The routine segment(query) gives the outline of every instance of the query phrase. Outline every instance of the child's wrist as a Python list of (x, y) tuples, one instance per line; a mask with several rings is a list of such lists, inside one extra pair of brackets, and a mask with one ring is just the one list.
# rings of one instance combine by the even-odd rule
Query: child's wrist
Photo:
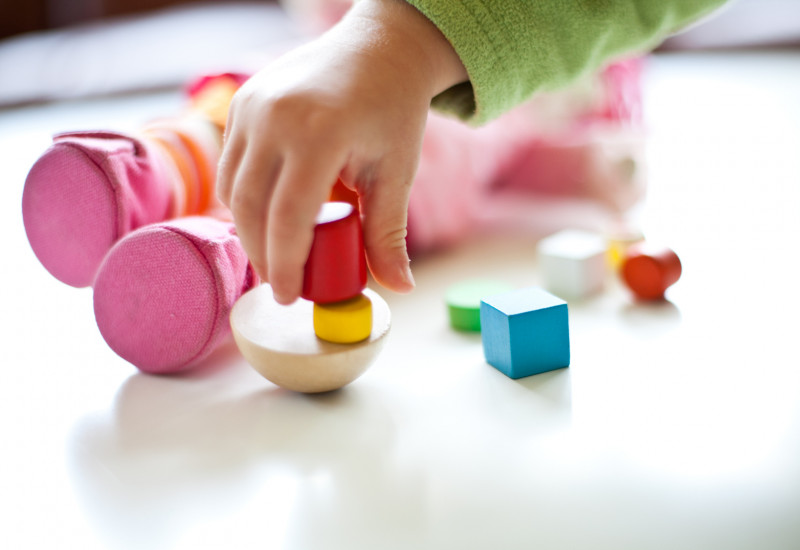
[[(466, 70), (452, 46), (438, 28), (424, 15), (404, 0), (362, 0), (356, 3), (350, 14), (352, 18), (368, 25), (377, 34), (368, 40), (376, 41), (373, 45), (391, 49), (395, 59), (404, 62), (409, 69), (409, 77), (416, 76), (423, 81), (431, 98), (447, 89), (468, 79)], [(359, 26), (356, 22), (356, 29), (363, 31)]]
[(423, 48), (433, 69), (432, 80), (433, 92), (434, 96), (468, 79), (466, 69), (451, 44), (438, 28), (423, 14), (415, 7), (403, 0), (392, 0), (398, 5), (399, 11), (404, 12), (403, 24), (408, 26), (413, 34), (411, 42)]

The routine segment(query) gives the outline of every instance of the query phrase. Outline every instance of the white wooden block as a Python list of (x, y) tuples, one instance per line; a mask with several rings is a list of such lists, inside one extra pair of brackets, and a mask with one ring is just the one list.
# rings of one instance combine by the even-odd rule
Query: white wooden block
[(582, 299), (600, 292), (604, 287), (608, 269), (607, 260), (607, 240), (599, 234), (580, 230), (564, 230), (541, 240), (538, 246), (538, 254), (543, 286), (552, 293), (566, 300)]

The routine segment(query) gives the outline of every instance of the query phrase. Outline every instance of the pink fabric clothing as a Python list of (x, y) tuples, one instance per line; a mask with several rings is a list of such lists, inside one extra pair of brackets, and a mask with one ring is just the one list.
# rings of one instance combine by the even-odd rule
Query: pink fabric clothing
[(26, 180), (22, 203), (23, 218), (29, 242), (38, 259), (53, 276), (67, 284), (78, 287), (91, 285), (98, 267), (109, 248), (121, 237), (134, 229), (169, 217), (173, 209), (173, 179), (153, 148), (138, 139), (114, 132), (74, 132), (57, 135), (53, 144), (32, 167)]
[(640, 88), (641, 59), (616, 63), (580, 87), (537, 99), (521, 106), (483, 127), (471, 129), (460, 122), (432, 112), (429, 116), (417, 175), (411, 193), (409, 207), (409, 249), (415, 253), (446, 247), (477, 234), (496, 232), (516, 232), (536, 238), (569, 227), (599, 230), (610, 224), (642, 198), (645, 189), (642, 167), (644, 160)]
[(94, 310), (100, 333), (116, 353), (143, 371), (153, 373), (170, 373), (186, 369), (200, 362), (229, 337), (230, 329), (228, 318), (233, 305), (243, 293), (259, 283), (235, 232), (233, 224), (208, 217), (187, 217), (142, 228), (121, 239), (110, 251), (101, 265), (94, 287)]

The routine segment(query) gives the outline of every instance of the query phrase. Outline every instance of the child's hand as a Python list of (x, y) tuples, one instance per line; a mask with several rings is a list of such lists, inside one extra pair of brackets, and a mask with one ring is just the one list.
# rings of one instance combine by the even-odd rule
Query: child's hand
[(361, 0), (337, 26), (317, 40), (286, 55), (248, 81), (233, 98), (218, 179), (218, 196), (232, 211), (240, 240), (258, 274), (271, 283), (277, 302), (289, 304), (299, 296), (302, 285), (303, 269), (312, 241), (316, 215), (338, 177), (360, 193), (368, 264), (375, 279), (388, 289), (403, 292), (414, 288), (405, 245), (406, 214), (410, 188), (417, 166), (429, 103), (434, 95), (465, 79), (467, 74), (449, 43), (427, 19), (405, 2), (392, 0)]

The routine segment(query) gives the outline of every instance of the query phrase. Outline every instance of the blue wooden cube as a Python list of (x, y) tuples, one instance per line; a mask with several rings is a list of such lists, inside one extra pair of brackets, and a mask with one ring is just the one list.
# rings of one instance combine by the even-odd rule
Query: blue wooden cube
[(495, 295), (482, 300), (480, 308), (483, 348), (487, 362), (511, 378), (516, 379), (569, 366), (570, 360), (568, 307), (565, 301), (538, 287), (531, 287)]

